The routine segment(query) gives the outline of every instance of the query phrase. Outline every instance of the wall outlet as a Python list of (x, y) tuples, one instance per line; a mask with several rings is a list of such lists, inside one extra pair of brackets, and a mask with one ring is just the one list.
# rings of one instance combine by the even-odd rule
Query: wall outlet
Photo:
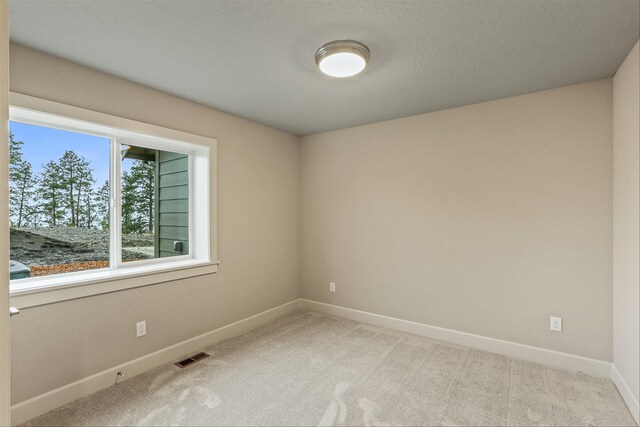
[(331, 292), (335, 293), (336, 291), (336, 286), (335, 282), (330, 282), (329, 284), (329, 288), (330, 292)]
[(550, 319), (550, 329), (551, 331), (562, 332), (562, 318), (558, 317), (553, 317), (553, 315)]
[(146, 321), (136, 322), (136, 335), (137, 337), (141, 337), (146, 335)]

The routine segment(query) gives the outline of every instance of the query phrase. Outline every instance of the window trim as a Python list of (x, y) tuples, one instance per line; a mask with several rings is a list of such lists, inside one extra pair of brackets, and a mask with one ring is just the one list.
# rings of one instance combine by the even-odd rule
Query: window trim
[[(10, 120), (90, 134), (110, 138), (113, 150), (125, 141), (137, 145), (189, 154), (189, 194), (190, 219), (189, 236), (189, 255), (166, 258), (161, 261), (126, 263), (111, 260), (110, 268), (60, 274), (16, 281), (10, 285), (11, 303), (22, 308), (106, 293), (217, 272), (217, 176), (217, 139), (201, 136), (63, 104), (18, 93), (9, 92)], [(111, 239), (120, 235), (119, 227), (114, 227), (111, 223)], [(119, 167), (119, 162), (112, 161), (110, 167), (113, 174)], [(112, 213), (118, 204), (112, 203)], [(209, 239), (196, 237), (209, 235)], [(196, 201), (194, 194), (200, 195)], [(116, 240), (119, 249), (121, 242)], [(113, 243), (110, 250), (115, 251)]]

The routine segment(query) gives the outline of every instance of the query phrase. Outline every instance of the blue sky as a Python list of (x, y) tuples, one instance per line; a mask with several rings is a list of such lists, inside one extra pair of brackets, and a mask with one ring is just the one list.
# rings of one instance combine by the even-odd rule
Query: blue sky
[(31, 163), (35, 175), (41, 172), (42, 166), (51, 160), (58, 161), (66, 150), (72, 150), (78, 155), (84, 157), (90, 164), (97, 187), (101, 185), (109, 178), (109, 139), (101, 137), (79, 133), (14, 122), (10, 122), (10, 129), (16, 140), (25, 142), (22, 147), (23, 159)]

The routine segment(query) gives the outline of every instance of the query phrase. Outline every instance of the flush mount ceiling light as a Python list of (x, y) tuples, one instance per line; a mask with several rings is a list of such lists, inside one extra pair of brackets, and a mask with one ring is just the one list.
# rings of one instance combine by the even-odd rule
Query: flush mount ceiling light
[(342, 78), (354, 76), (362, 71), (365, 67), (369, 59), (370, 53), (368, 47), (359, 42), (351, 40), (337, 40), (325, 44), (318, 49), (315, 54), (315, 61), (322, 72), (330, 76)]

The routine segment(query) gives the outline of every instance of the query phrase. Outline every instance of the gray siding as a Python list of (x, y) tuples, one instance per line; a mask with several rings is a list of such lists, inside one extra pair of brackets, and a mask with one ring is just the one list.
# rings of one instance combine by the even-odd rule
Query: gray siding
[[(156, 250), (159, 257), (165, 257), (189, 254), (189, 249), (189, 217), (188, 212), (189, 208), (188, 169), (188, 155), (158, 151), (158, 201)], [(183, 252), (174, 251), (174, 241), (181, 241), (183, 245)]]

